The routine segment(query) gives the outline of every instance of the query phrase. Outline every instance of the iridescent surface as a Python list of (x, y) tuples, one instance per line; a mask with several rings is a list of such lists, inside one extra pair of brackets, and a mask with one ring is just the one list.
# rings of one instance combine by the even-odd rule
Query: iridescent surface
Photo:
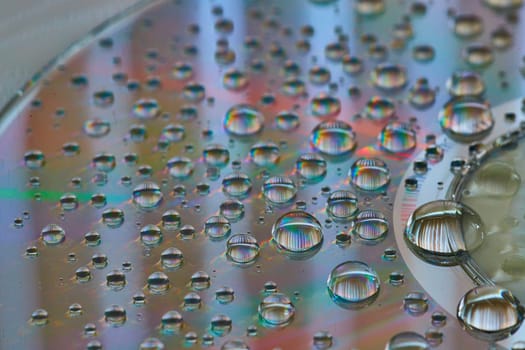
[[(407, 338), (425, 350), (426, 344), (417, 334), (433, 335), (431, 314), (446, 311), (429, 296), (422, 310), (407, 297), (423, 288), (404, 262), (389, 228), (395, 192), (416, 186), (413, 181), (399, 185), (402, 174), (423, 149), (431, 160), (435, 148), (447, 154), (453, 141), (435, 147), (432, 136), (442, 133), (438, 115), (449, 98), (445, 83), (455, 70), (473, 69), (486, 81), (452, 82), (448, 89), (454, 97), (481, 96), (493, 106), (522, 95), (520, 24), (493, 9), (516, 5), (507, 1), (461, 2), (394, 2), (378, 0), (257, 2), (233, 1), (198, 2), (184, 0), (153, 3), (113, 27), (96, 34), (62, 58), (41, 78), (37, 74), (18, 104), (5, 112), (2, 125), (1, 193), (2, 241), (0, 278), (16, 288), (0, 288), (0, 348), (99, 348), (198, 348), (209, 344), (224, 349), (310, 348), (313, 341), (331, 343), (333, 349), (398, 349)], [(335, 288), (345, 298), (374, 302), (362, 311), (349, 310), (333, 302), (325, 281), (331, 270), (350, 259), (373, 267), (372, 280), (391, 281), (403, 275), (404, 283), (382, 283), (378, 294), (372, 282), (350, 294)], [(491, 33), (503, 22), (517, 39), (506, 51), (479, 45), (457, 37), (452, 28), (438, 36), (433, 29), (453, 22), (447, 14), (448, 6), (457, 13), (475, 13), (483, 21), (482, 42), (488, 44)], [(442, 348), (478, 348), (483, 345), (450, 321), (443, 330)], [(508, 186), (491, 186), (491, 195), (511, 196), (518, 182), (512, 174)], [(519, 274), (520, 259), (513, 254), (503, 266), (508, 275)], [(225, 285), (235, 292), (235, 300), (222, 304), (215, 293)], [(357, 205), (349, 195), (328, 203), (331, 193), (356, 190)], [(490, 171), (478, 179), (484, 188), (502, 176)], [(413, 51), (415, 45), (432, 45), (435, 59), (423, 59), (429, 47)], [(450, 119), (450, 127), (463, 126), (468, 113)], [(400, 306), (405, 301), (421, 312), (416, 318)], [(72, 304), (81, 304), (82, 314), (71, 318)], [(386, 61), (398, 64), (402, 69), (379, 69)], [(287, 298), (265, 301), (278, 290)], [(442, 157), (427, 163), (429, 174)], [(272, 311), (260, 319), (259, 305)], [(278, 331), (268, 326), (268, 320), (283, 327)], [(502, 122), (501, 114), (492, 115), (495, 125)], [(399, 132), (392, 122), (408, 126)]]

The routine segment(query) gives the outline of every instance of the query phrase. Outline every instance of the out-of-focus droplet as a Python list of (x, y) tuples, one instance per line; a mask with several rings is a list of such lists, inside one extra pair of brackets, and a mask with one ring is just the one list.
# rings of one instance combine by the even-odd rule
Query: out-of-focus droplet
[(352, 151), (357, 145), (356, 135), (351, 126), (343, 121), (326, 121), (319, 124), (313, 129), (310, 137), (310, 141), (314, 148), (327, 155), (338, 156)]
[(377, 97), (379, 96), (375, 96), (370, 98), (367, 103), (364, 110), (365, 113), (368, 118), (374, 120), (382, 120), (392, 118), (395, 114), (395, 105), (393, 101), (387, 98)]
[(417, 142), (416, 133), (410, 126), (410, 125), (398, 122), (391, 122), (382, 129), (378, 139), (380, 147), (385, 151), (396, 154), (409, 152), (415, 149)]
[(264, 118), (260, 111), (254, 106), (244, 104), (240, 104), (234, 106), (227, 111), (223, 124), (226, 131), (231, 134), (237, 136), (249, 136), (254, 135), (261, 131), (264, 125)]
[(490, 133), (494, 125), (494, 120), (488, 103), (481, 100), (470, 98), (451, 99), (440, 112), (439, 117), (440, 124), (443, 130), (452, 138), (457, 141), (464, 142), (470, 142), (481, 139)]

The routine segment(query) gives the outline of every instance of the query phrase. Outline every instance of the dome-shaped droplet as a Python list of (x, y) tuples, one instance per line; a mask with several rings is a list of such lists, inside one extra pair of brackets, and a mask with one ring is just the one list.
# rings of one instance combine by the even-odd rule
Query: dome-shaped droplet
[(161, 340), (157, 338), (149, 337), (151, 338), (147, 338), (142, 342), (141, 342), (139, 346), (139, 350), (163, 350), (165, 347)]
[(111, 106), (114, 102), (114, 96), (113, 92), (106, 90), (102, 90), (94, 92), (93, 97), (94, 104), (98, 107), (106, 108), (107, 107)]
[(233, 135), (240, 136), (250, 136), (256, 134), (261, 131), (264, 125), (264, 118), (261, 112), (253, 106), (244, 104), (240, 104), (234, 106), (227, 111), (223, 124), (227, 132)]
[(159, 187), (156, 183), (152, 182), (146, 182), (141, 184), (134, 189), (132, 194), (133, 198), (133, 202), (141, 209), (150, 209), (158, 207), (162, 201), (163, 195)]
[(204, 233), (211, 239), (215, 239), (219, 240), (227, 236), (231, 233), (231, 225), (228, 219), (220, 214), (216, 216), (212, 216), (207, 219), (204, 225)]
[(497, 49), (502, 50), (509, 48), (513, 43), (513, 34), (504, 27), (500, 27), (496, 29), (491, 33), (491, 42), (493, 46)]
[(523, 0), (484, 0), (484, 3), (495, 10), (501, 11), (513, 9), (521, 7), (523, 3)]
[(225, 286), (226, 287), (222, 287), (217, 290), (216, 289), (215, 296), (216, 300), (221, 304), (227, 304), (231, 303), (234, 299), (234, 291), (232, 288)]
[(231, 222), (236, 222), (240, 220), (244, 215), (244, 207), (243, 203), (237, 200), (227, 200), (221, 203), (219, 207), (219, 210), (222, 216), (223, 216)]
[(217, 315), (213, 316), (210, 322), (210, 328), (213, 333), (214, 334), (220, 337), (224, 336), (230, 332), (232, 328), (232, 320), (229, 316), (222, 314)]
[(223, 178), (222, 184), (222, 188), (223, 192), (230, 196), (235, 197), (243, 197), (247, 196), (250, 191), (252, 187), (252, 183), (248, 175), (238, 172), (234, 173), (228, 175)]
[(160, 256), (160, 260), (161, 266), (165, 269), (169, 270), (173, 270), (179, 268), (183, 264), (184, 258), (182, 251), (174, 247), (170, 247), (163, 251)]
[(386, 345), (385, 350), (430, 350), (431, 348), (424, 336), (414, 332), (402, 332), (395, 335), (390, 339)]
[(296, 253), (302, 253), (317, 249), (322, 244), (323, 236), (322, 227), (320, 223), (314, 216), (303, 211), (292, 211), (283, 215), (277, 219), (272, 228), (272, 237), (278, 248), (285, 252)]
[(483, 44), (471, 44), (464, 49), (463, 53), (464, 59), (469, 65), (474, 67), (481, 68), (486, 66), (492, 63), (494, 59), (493, 53), (491, 47)]
[(111, 126), (110, 122), (100, 119), (96, 118), (94, 119), (90, 119), (85, 121), (83, 125), (83, 130), (86, 135), (93, 138), (98, 138), (102, 137), (106, 135), (110, 132)]
[(170, 231), (174, 231), (180, 228), (181, 224), (181, 217), (180, 213), (175, 210), (168, 210), (162, 215), (161, 220), (161, 222), (163, 229)]
[(173, 67), (172, 72), (173, 75), (175, 79), (180, 80), (186, 80), (191, 78), (193, 74), (193, 70), (192, 66), (188, 63), (184, 62), (176, 62)]
[(377, 97), (379, 96), (375, 96), (370, 98), (367, 103), (364, 110), (365, 115), (370, 119), (375, 120), (380, 120), (392, 118), (395, 114), (395, 105), (393, 101), (387, 98)]
[(390, 91), (400, 89), (406, 85), (407, 81), (406, 71), (404, 67), (400, 65), (387, 63), (383, 63), (378, 65), (377, 65), (371, 73), (371, 79), (374, 85), (378, 88), (384, 90)]
[(175, 157), (168, 160), (166, 164), (169, 174), (173, 177), (177, 179), (183, 179), (189, 177), (193, 171), (193, 162), (189, 158), (183, 157)]
[(502, 162), (491, 162), (482, 166), (475, 172), (471, 182), (469, 182), (466, 188), (470, 194), (469, 197), (480, 196), (485, 197), (500, 198), (511, 197), (515, 195), (521, 186), (521, 177), (512, 165)]
[(385, 0), (357, 0), (354, 4), (354, 8), (359, 15), (366, 16), (374, 16), (382, 13), (385, 9)]
[(110, 208), (105, 210), (102, 214), (102, 222), (108, 227), (113, 228), (117, 228), (121, 226), (124, 221), (124, 213), (121, 209), (115, 208)]
[(485, 90), (485, 86), (484, 82), (482, 78), (478, 73), (470, 71), (455, 71), (450, 77), (447, 81), (447, 89), (450, 95), (454, 97), (479, 96), (483, 94)]
[(429, 62), (433, 60), (435, 56), (435, 50), (433, 46), (424, 44), (420, 44), (422, 45), (417, 45), (413, 47), (412, 54), (412, 56), (415, 61), (422, 62)]
[(411, 105), (419, 109), (424, 109), (433, 105), (435, 101), (436, 91), (432, 88), (430, 86), (427, 80), (423, 78), (417, 80), (414, 86), (409, 90), (409, 94), (408, 98)]
[(259, 254), (259, 245), (255, 237), (249, 234), (235, 234), (228, 239), (226, 246), (227, 246), (226, 255), (228, 259), (238, 264), (248, 264), (253, 263)]
[(490, 133), (494, 125), (494, 120), (488, 103), (479, 100), (468, 98), (463, 98), (459, 99), (454, 99), (450, 101), (444, 106), (439, 115), (440, 124), (443, 130), (452, 138), (457, 141), (464, 142), (469, 142), (481, 139)]
[(332, 117), (336, 116), (340, 113), (341, 109), (341, 102), (337, 97), (333, 96), (323, 93), (322, 93), (312, 98), (310, 102), (310, 109), (313, 116), (320, 117)]
[(329, 69), (325, 67), (315, 66), (310, 69), (308, 73), (309, 81), (313, 84), (320, 85), (325, 84), (329, 82), (331, 78), (331, 74)]
[(62, 243), (65, 239), (65, 230), (61, 227), (59, 225), (53, 224), (49, 224), (42, 229), (41, 234), (41, 238), (45, 245), (57, 245)]
[(281, 90), (284, 95), (295, 97), (302, 95), (306, 92), (306, 87), (304, 81), (298, 78), (293, 77), (295, 78), (289, 78), (283, 82), (282, 87), (281, 85)]
[(271, 142), (260, 142), (253, 145), (250, 150), (249, 154), (251, 159), (253, 163), (259, 166), (269, 166), (274, 165), (278, 162), (280, 155), (280, 149), (275, 143)]
[(152, 119), (158, 116), (160, 112), (160, 108), (158, 102), (154, 99), (149, 98), (147, 99), (141, 99), (136, 102), (133, 106), (132, 112), (134, 117), (141, 119)]
[(122, 326), (126, 321), (126, 310), (122, 307), (118, 305), (113, 305), (105, 309), (104, 314), (104, 318), (106, 322), (110, 325), (114, 327)]
[(229, 69), (224, 73), (222, 81), (224, 86), (227, 90), (238, 91), (242, 90), (247, 87), (249, 82), (248, 78), (245, 73), (239, 70), (235, 69)]
[(461, 324), (466, 331), (473, 336), (479, 339), (491, 342), (499, 341), (508, 337), (516, 332), (520, 327), (524, 317), (524, 309), (510, 291), (497, 286), (480, 286), (472, 289), (463, 296), (459, 303), (457, 311), (457, 316)]
[(49, 316), (48, 312), (44, 309), (38, 309), (34, 311), (33, 311), (31, 315), (30, 321), (31, 325), (42, 326), (46, 325), (49, 321)]
[(264, 183), (262, 187), (262, 192), (265, 198), (270, 202), (276, 204), (282, 204), (290, 202), (295, 196), (297, 192), (296, 186), (293, 180), (288, 177), (284, 176), (274, 176), (267, 179)]
[(474, 14), (467, 13), (465, 14), (460, 14), (455, 16), (454, 21), (454, 33), (458, 36), (464, 38), (470, 38), (478, 35), (482, 33), (483, 28), (483, 24), (482, 19), (478, 16)]
[(161, 321), (161, 329), (162, 333), (169, 334), (177, 333), (182, 328), (183, 324), (183, 317), (178, 311), (172, 310), (167, 312), (162, 316)]
[(202, 101), (205, 97), (205, 86), (196, 82), (189, 82), (183, 87), (182, 91), (182, 95), (187, 101), (196, 103)]
[(389, 225), (387, 219), (384, 214), (376, 210), (372, 209), (367, 209), (360, 212), (356, 217), (353, 228), (353, 231), (358, 237), (367, 242), (374, 242), (380, 240), (384, 238), (388, 231)]
[(45, 156), (43, 152), (39, 150), (33, 150), (26, 152), (24, 155), (24, 162), (26, 167), (30, 169), (38, 169), (45, 165)]
[(356, 136), (351, 126), (343, 121), (327, 121), (319, 124), (313, 129), (310, 137), (310, 141), (314, 148), (323, 153), (334, 156), (341, 155), (352, 151), (356, 147), (357, 143)]
[(301, 177), (309, 181), (316, 181), (320, 180), (324, 178), (327, 172), (327, 163), (325, 159), (321, 156), (317, 154), (313, 153), (307, 153), (302, 155), (297, 159), (296, 164), (296, 170)]
[(163, 128), (161, 134), (161, 138), (170, 142), (178, 142), (184, 139), (185, 135), (185, 128), (183, 125), (177, 124), (169, 124)]
[(210, 287), (211, 281), (209, 274), (203, 271), (196, 271), (191, 277), (191, 287), (195, 289), (196, 290), (202, 290), (207, 289)]
[(366, 306), (372, 303), (378, 296), (380, 288), (380, 282), (377, 273), (365, 263), (357, 261), (347, 261), (335, 267), (331, 272), (328, 277), (327, 283), (328, 291), (333, 300), (339, 305), (348, 308), (358, 308)]
[(143, 244), (149, 246), (155, 246), (161, 243), (163, 236), (161, 230), (155, 225), (150, 224), (145, 226), (140, 230), (140, 239)]
[(356, 188), (365, 191), (382, 191), (387, 187), (390, 181), (390, 172), (385, 162), (376, 158), (358, 158), (353, 164), (350, 170), (349, 175), (351, 184)]
[(147, 287), (149, 291), (153, 294), (163, 294), (167, 292), (167, 291), (170, 287), (170, 282), (168, 277), (165, 273), (161, 272), (155, 272), (151, 274), (150, 274), (148, 278), (147, 279)]
[(206, 164), (211, 165), (209, 166), (223, 167), (227, 165), (230, 158), (230, 154), (228, 149), (222, 145), (218, 144), (212, 144), (205, 147), (203, 151), (203, 158)]
[(258, 306), (258, 311), (259, 317), (265, 327), (283, 327), (289, 324), (292, 320), (295, 314), (295, 307), (286, 295), (281, 293), (272, 293), (264, 298)]
[(76, 195), (72, 193), (66, 193), (60, 197), (59, 204), (60, 202), (60, 207), (65, 211), (71, 211), (77, 209), (78, 205), (78, 199)]
[(415, 131), (407, 124), (394, 121), (386, 125), (381, 131), (378, 140), (380, 148), (388, 152), (397, 154), (409, 152), (415, 149), (417, 140)]
[(233, 340), (229, 340), (224, 343), (221, 347), (221, 350), (250, 350), (250, 348), (243, 340), (239, 339), (235, 339)]
[(283, 111), (276, 115), (275, 120), (275, 124), (277, 128), (283, 131), (291, 131), (299, 127), (300, 123), (300, 117), (296, 113), (287, 111)]
[(348, 220), (354, 216), (357, 212), (357, 204), (358, 200), (356, 195), (352, 192), (347, 190), (339, 190), (331, 193), (329, 197), (328, 197), (326, 210), (328, 214), (331, 217), (337, 220)]
[(426, 261), (439, 265), (455, 265), (459, 263), (464, 253), (479, 246), (482, 242), (485, 234), (483, 222), (478, 214), (464, 204), (448, 200), (437, 200), (421, 205), (411, 214), (407, 222), (404, 234), (409, 247), (414, 253)]

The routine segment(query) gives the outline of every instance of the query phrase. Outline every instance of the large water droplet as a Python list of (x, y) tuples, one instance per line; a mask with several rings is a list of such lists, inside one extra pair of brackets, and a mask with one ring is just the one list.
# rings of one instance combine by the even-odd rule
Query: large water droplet
[(290, 202), (295, 196), (297, 192), (296, 186), (293, 180), (285, 176), (274, 176), (267, 179), (264, 183), (262, 187), (262, 192), (265, 198), (270, 202), (276, 204), (284, 204)]
[(349, 173), (351, 184), (357, 189), (365, 191), (383, 191), (388, 185), (390, 181), (390, 172), (385, 162), (376, 158), (358, 158), (353, 164)]
[(457, 311), (457, 316), (464, 329), (473, 336), (479, 339), (492, 342), (501, 340), (506, 338), (517, 331), (523, 321), (524, 315), (524, 310), (517, 299), (506, 289), (496, 286), (480, 286), (472, 289), (463, 296), (459, 303)]
[(463, 204), (447, 200), (438, 200), (426, 203), (419, 207), (412, 213), (407, 222), (404, 234), (409, 247), (414, 253), (426, 261), (439, 265), (456, 265), (467, 251), (474, 249), (481, 244), (485, 234), (483, 222), (477, 213)]
[(469, 142), (481, 139), (490, 133), (494, 125), (494, 120), (488, 103), (476, 99), (468, 98), (462, 98), (460, 99), (454, 99), (448, 102), (441, 111), (439, 117), (441, 127), (450, 137), (457, 141), (464, 142)]
[(332, 217), (337, 220), (345, 221), (351, 218), (356, 214), (357, 210), (357, 204), (358, 200), (356, 195), (352, 192), (347, 190), (339, 190), (331, 193), (327, 201), (327, 213)]
[(391, 153), (404, 153), (409, 152), (415, 149), (417, 141), (416, 132), (407, 124), (394, 121), (389, 123), (382, 129), (378, 139), (380, 147), (384, 150)]

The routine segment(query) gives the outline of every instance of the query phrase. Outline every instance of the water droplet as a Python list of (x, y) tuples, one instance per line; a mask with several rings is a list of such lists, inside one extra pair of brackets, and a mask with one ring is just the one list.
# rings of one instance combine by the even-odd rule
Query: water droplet
[(376, 120), (382, 120), (392, 118), (395, 114), (395, 105), (393, 101), (389, 99), (376, 96), (370, 98), (367, 103), (364, 111), (366, 115), (369, 119)]
[(112, 271), (106, 275), (106, 284), (111, 290), (116, 291), (122, 290), (125, 287), (126, 283), (126, 277), (124, 273), (122, 271), (118, 270), (114, 270)]
[(325, 84), (329, 82), (331, 78), (331, 74), (330, 72), (327, 68), (318, 66), (315, 66), (310, 69), (308, 73), (309, 81), (313, 84), (320, 85)]
[(276, 327), (283, 327), (289, 324), (292, 320), (295, 314), (295, 307), (287, 296), (281, 293), (272, 293), (264, 298), (258, 306), (258, 311), (259, 317), (265, 327), (271, 328)]
[(193, 69), (191, 65), (191, 64), (184, 62), (176, 62), (173, 67), (172, 72), (173, 75), (175, 79), (180, 80), (186, 80), (191, 78), (193, 74)]
[(139, 119), (152, 119), (156, 117), (160, 114), (160, 107), (156, 99), (149, 98), (147, 99), (140, 99), (133, 105), (132, 110), (133, 116)]
[(413, 57), (415, 61), (425, 63), (425, 62), (429, 62), (433, 60), (435, 56), (435, 50), (433, 46), (424, 44), (420, 44), (413, 47), (412, 53), (412, 57)]
[(147, 280), (147, 287), (149, 291), (153, 294), (163, 294), (167, 292), (167, 291), (170, 287), (170, 282), (168, 277), (165, 273), (161, 272), (155, 272), (151, 274), (150, 274)]
[(104, 318), (106, 322), (110, 325), (114, 327), (122, 326), (126, 321), (126, 310), (122, 307), (118, 305), (113, 305), (105, 309), (104, 314)]
[(289, 78), (284, 81), (281, 87), (281, 90), (283, 94), (288, 96), (295, 97), (303, 95), (306, 91), (306, 86), (303, 80), (293, 77), (294, 78)]
[(381, 131), (378, 140), (380, 147), (384, 150), (391, 153), (404, 153), (412, 151), (416, 148), (417, 141), (416, 132), (407, 124), (395, 121), (387, 124)]
[(217, 301), (221, 304), (227, 304), (231, 303), (234, 299), (234, 290), (231, 288), (226, 286), (219, 289), (215, 292), (215, 297)]
[(226, 166), (229, 162), (230, 154), (227, 148), (219, 144), (212, 144), (205, 147), (203, 154), (203, 158), (206, 163), (211, 166), (222, 167)]
[(184, 179), (188, 177), (192, 174), (194, 168), (193, 163), (189, 158), (183, 157), (173, 157), (167, 161), (166, 165), (169, 173), (173, 178), (178, 179)]
[(264, 118), (259, 110), (252, 106), (244, 104), (240, 104), (234, 106), (227, 111), (223, 124), (226, 131), (232, 135), (241, 136), (249, 136), (254, 135), (261, 131), (264, 125)]
[(478, 73), (469, 71), (455, 71), (452, 75), (447, 81), (447, 89), (451, 96), (455, 97), (474, 96), (479, 96), (483, 94), (485, 90), (485, 86), (484, 82), (482, 78)]
[(353, 230), (359, 237), (367, 242), (372, 242), (383, 239), (387, 233), (389, 225), (387, 220), (385, 216), (380, 212), (376, 210), (371, 209), (367, 209), (360, 212), (357, 216), (354, 223)]
[(285, 176), (274, 176), (267, 179), (264, 183), (262, 187), (262, 192), (266, 200), (274, 204), (284, 204), (290, 202), (295, 196), (297, 192), (296, 186), (292, 179)]
[(77, 303), (72, 303), (68, 308), (67, 315), (70, 317), (77, 317), (82, 315), (83, 313), (83, 308), (81, 304)]
[(250, 350), (250, 348), (243, 340), (239, 339), (235, 339), (233, 340), (229, 340), (224, 343), (221, 347), (221, 350)]
[(105, 108), (111, 106), (114, 102), (114, 96), (113, 92), (106, 90), (100, 90), (102, 91), (98, 91), (94, 92), (93, 97), (94, 104), (98, 107)]
[(304, 253), (310, 251), (314, 251), (321, 246), (323, 239), (322, 227), (319, 221), (313, 216), (303, 211), (291, 211), (278, 218), (272, 228), (272, 237), (278, 248), (283, 251), (289, 253)]
[(205, 97), (205, 87), (202, 85), (196, 82), (189, 82), (183, 87), (182, 91), (182, 95), (187, 101), (192, 102), (198, 102), (202, 101)]
[(419, 316), (425, 313), (428, 309), (428, 300), (425, 294), (421, 292), (410, 292), (404, 297), (403, 302), (404, 311), (413, 316)]
[(224, 73), (222, 82), (224, 86), (227, 90), (238, 91), (245, 89), (248, 85), (249, 81), (247, 76), (242, 71), (235, 69), (229, 69)]
[(384, 63), (377, 65), (371, 73), (371, 79), (374, 85), (378, 88), (383, 90), (390, 91), (397, 90), (402, 88), (407, 84), (406, 70), (403, 66), (387, 63)]
[(185, 311), (194, 311), (200, 309), (202, 301), (202, 299), (199, 294), (198, 294), (194, 292), (189, 292), (191, 293), (186, 294), (183, 299), (183, 307)]
[(381, 14), (385, 9), (385, 5), (384, 0), (357, 0), (354, 4), (354, 8), (359, 15), (366, 16), (373, 16)]
[(384, 191), (390, 182), (390, 172), (384, 161), (374, 158), (358, 158), (353, 164), (349, 173), (351, 184), (357, 189), (365, 191)]
[(211, 331), (216, 335), (220, 337), (224, 336), (230, 332), (232, 328), (232, 320), (229, 316), (221, 314), (212, 317), (210, 324)]
[(167, 210), (162, 216), (161, 221), (162, 227), (166, 230), (170, 231), (174, 231), (180, 228), (181, 224), (181, 218), (180, 213), (174, 210)]
[(202, 271), (198, 271), (191, 276), (191, 287), (196, 290), (201, 290), (208, 289), (210, 286), (211, 280), (210, 282), (210, 277), (206, 272)]
[(164, 345), (160, 340), (156, 338), (150, 337), (151, 338), (146, 338), (139, 346), (139, 350), (163, 350), (165, 346)]
[(467, 190), (470, 192), (470, 196), (486, 196), (495, 198), (510, 197), (515, 196), (521, 185), (521, 177), (511, 165), (501, 162), (492, 162), (484, 165), (476, 171), (472, 180), (467, 186)]
[(216, 216), (212, 216), (205, 221), (204, 228), (204, 232), (210, 239), (215, 240), (219, 240), (224, 238), (231, 233), (231, 225), (228, 219), (220, 214)]
[(375, 271), (365, 263), (357, 261), (348, 261), (338, 265), (333, 269), (328, 277), (327, 284), (329, 294), (336, 304), (346, 308), (360, 308), (368, 305), (375, 301), (379, 293), (380, 287), (379, 277)]
[(78, 199), (76, 195), (71, 193), (67, 193), (61, 196), (59, 201), (61, 209), (65, 211), (71, 211), (77, 209), (78, 205)]
[(283, 131), (290, 131), (294, 130), (299, 127), (300, 123), (300, 117), (296, 113), (287, 111), (283, 111), (276, 115), (275, 119), (275, 123), (277, 128)]
[(102, 137), (106, 135), (110, 132), (111, 126), (109, 122), (98, 118), (93, 118), (95, 119), (90, 119), (85, 121), (83, 125), (83, 130), (86, 135), (93, 138), (98, 138)]
[(238, 264), (250, 264), (254, 262), (258, 256), (260, 248), (258, 243), (255, 237), (249, 234), (235, 234), (228, 239), (226, 246), (227, 247), (226, 254), (227, 258), (231, 261)]
[(424, 337), (418, 333), (412, 332), (402, 332), (395, 335), (390, 339), (386, 345), (385, 350), (430, 350), (431, 348)]
[(423, 78), (417, 80), (414, 86), (410, 89), (408, 98), (412, 106), (419, 109), (424, 109), (429, 107), (434, 104), (435, 101), (436, 91), (430, 87), (428, 81)]
[(49, 321), (49, 316), (48, 312), (44, 309), (38, 309), (34, 311), (33, 311), (31, 315), (30, 324), (38, 326), (42, 326), (46, 325)]
[(493, 9), (499, 11), (503, 11), (521, 7), (523, 3), (523, 0), (484, 0), (485, 5), (486, 4)]
[(45, 164), (45, 156), (43, 152), (39, 150), (30, 150), (24, 154), (24, 162), (26, 167), (30, 169), (38, 169), (44, 166)]
[(145, 226), (140, 230), (140, 239), (143, 244), (147, 246), (154, 246), (159, 245), (162, 241), (162, 234), (161, 230), (155, 225), (149, 224)]
[(161, 325), (162, 333), (169, 334), (173, 334), (179, 332), (183, 325), (183, 317), (178, 311), (172, 310), (167, 312), (162, 316), (161, 321)]
[(463, 54), (465, 61), (470, 65), (474, 67), (481, 68), (486, 66), (492, 63), (494, 58), (492, 50), (489, 46), (481, 44), (471, 44), (464, 49)]
[(262, 167), (267, 166), (275, 165), (278, 161), (280, 157), (280, 150), (278, 146), (274, 143), (270, 142), (260, 142), (253, 145), (250, 150), (250, 157), (254, 164)]
[(332, 117), (336, 116), (340, 113), (341, 109), (341, 104), (340, 100), (336, 97), (323, 93), (322, 93), (312, 98), (310, 102), (310, 106), (311, 112), (314, 116), (319, 117)]
[(513, 41), (513, 36), (511, 32), (509, 31), (504, 27), (500, 27), (496, 29), (491, 33), (491, 42), (493, 46), (497, 49), (502, 50), (509, 48), (512, 45)]
[(219, 210), (221, 215), (223, 216), (231, 222), (236, 222), (240, 220), (244, 215), (244, 211), (245, 211), (243, 203), (237, 200), (226, 200), (220, 204)]
[(124, 220), (124, 212), (121, 210), (117, 208), (110, 208), (103, 211), (102, 216), (102, 220), (105, 225), (110, 228), (117, 228), (121, 226), (123, 224)]
[(80, 283), (84, 283), (88, 282), (92, 279), (92, 275), (90, 269), (87, 267), (83, 266), (76, 269), (75, 273), (75, 277), (78, 282)]
[(469, 142), (481, 139), (490, 133), (494, 125), (494, 120), (488, 103), (476, 99), (468, 98), (463, 98), (459, 99), (453, 99), (446, 103), (441, 111), (439, 116), (441, 128), (452, 138), (457, 141), (464, 142)]
[(336, 220), (340, 220), (345, 221), (350, 219), (356, 214), (357, 210), (357, 204), (358, 200), (356, 195), (352, 192), (347, 190), (339, 190), (331, 193), (327, 201), (327, 206), (326, 210), (329, 215)]
[(454, 19), (454, 33), (458, 36), (464, 38), (471, 38), (480, 34), (483, 30), (483, 23), (481, 18), (474, 14), (466, 13), (468, 14), (461, 14), (457, 15)]
[(41, 234), (41, 238), (45, 245), (58, 245), (62, 243), (65, 239), (65, 230), (61, 227), (59, 225), (53, 224), (49, 224), (42, 229)]
[(457, 316), (461, 324), (466, 331), (473, 336), (479, 339), (492, 342), (501, 340), (506, 338), (517, 331), (523, 321), (524, 315), (523, 308), (511, 292), (503, 288), (496, 286), (480, 286), (472, 289), (463, 296), (459, 303), (457, 311)]
[(158, 207), (163, 199), (163, 195), (159, 187), (156, 183), (152, 182), (145, 182), (136, 187), (133, 191), (133, 201), (139, 208), (144, 209), (152, 209)]
[(313, 153), (306, 153), (308, 154), (303, 154), (297, 159), (296, 164), (296, 169), (299, 175), (306, 180), (312, 182), (316, 182), (322, 180), (326, 176), (327, 170), (327, 163), (325, 159), (321, 156), (317, 154)]
[(456, 265), (464, 253), (475, 248), (481, 244), (485, 234), (483, 222), (477, 213), (465, 205), (457, 202), (445, 200), (436, 200), (422, 205), (415, 210), (408, 219), (404, 235), (410, 249), (418, 256), (431, 263), (439, 265)]
[(342, 121), (326, 121), (319, 124), (313, 129), (310, 137), (310, 141), (314, 148), (315, 148), (319, 151), (328, 155), (337, 156), (350, 152), (356, 147), (357, 143), (356, 136), (350, 125)]

